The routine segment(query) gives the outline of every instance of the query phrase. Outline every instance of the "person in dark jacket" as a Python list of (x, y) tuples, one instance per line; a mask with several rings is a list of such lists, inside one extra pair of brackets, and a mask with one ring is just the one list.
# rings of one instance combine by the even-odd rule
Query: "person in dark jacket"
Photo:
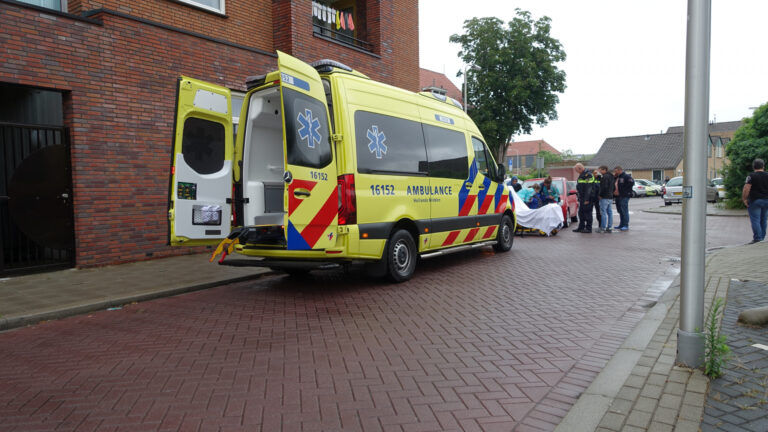
[(602, 220), (601, 211), (599, 205), (599, 194), (600, 184), (602, 177), (598, 169), (594, 169), (592, 173), (595, 182), (593, 183), (594, 189), (594, 201), (593, 206), (595, 210), (595, 214), (597, 222), (598, 227), (595, 232), (602, 232), (601, 228), (602, 226)]
[(629, 229), (629, 215), (628, 204), (631, 196), (634, 183), (634, 179), (630, 175), (623, 171), (622, 166), (616, 166), (613, 171), (614, 176), (616, 179), (616, 185), (617, 189), (614, 193), (616, 200), (617, 211), (620, 217), (620, 221), (618, 226), (614, 227), (615, 230), (626, 231)]
[(518, 178), (517, 176), (513, 176), (511, 179), (511, 185), (515, 192), (519, 192), (522, 188), (522, 185), (519, 183)]
[(583, 233), (591, 233), (592, 229), (592, 209), (594, 201), (594, 179), (592, 175), (581, 163), (577, 163), (573, 168), (579, 175), (577, 182), (577, 190), (579, 205), (578, 216), (579, 214), (579, 224), (578, 228), (572, 231)]
[(607, 166), (604, 165), (599, 167), (598, 171), (600, 172), (601, 176), (598, 195), (599, 201), (599, 207), (602, 221), (597, 232), (612, 233), (613, 215), (612, 204), (614, 196), (615, 182), (614, 178)]

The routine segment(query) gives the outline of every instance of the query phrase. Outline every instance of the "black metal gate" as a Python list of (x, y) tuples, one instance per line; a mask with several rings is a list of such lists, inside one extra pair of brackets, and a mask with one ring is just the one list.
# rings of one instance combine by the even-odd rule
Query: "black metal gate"
[(68, 132), (66, 128), (0, 122), (0, 206), (0, 275), (7, 275), (72, 267), (74, 263), (74, 222), (72, 208), (72, 195)]

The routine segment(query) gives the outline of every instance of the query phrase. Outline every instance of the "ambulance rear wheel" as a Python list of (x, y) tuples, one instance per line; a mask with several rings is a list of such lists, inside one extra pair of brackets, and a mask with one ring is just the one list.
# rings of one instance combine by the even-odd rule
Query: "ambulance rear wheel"
[(409, 280), (412, 276), (415, 269), (417, 258), (417, 252), (414, 240), (409, 232), (401, 229), (392, 234), (387, 244), (388, 276), (395, 282), (401, 282)]
[(497, 243), (493, 245), (494, 249), (499, 252), (505, 252), (510, 250), (513, 244), (514, 233), (513, 228), (513, 223), (511, 217), (508, 215), (504, 215), (500, 224), (499, 229), (497, 236)]

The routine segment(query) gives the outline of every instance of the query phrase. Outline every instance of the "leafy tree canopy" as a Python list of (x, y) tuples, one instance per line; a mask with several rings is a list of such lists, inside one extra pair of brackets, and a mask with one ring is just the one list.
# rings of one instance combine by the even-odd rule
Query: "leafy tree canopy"
[(461, 44), (461, 50), (458, 54), (465, 64), (478, 66), (479, 70), (467, 69), (467, 78), (468, 97), (466, 102), (469, 114), (478, 126), (490, 148), (500, 160), (512, 136), (531, 132), (533, 124), (544, 125), (557, 118), (556, 106), (559, 101), (557, 93), (564, 93), (566, 73), (557, 67), (557, 63), (564, 61), (566, 56), (559, 41), (550, 36), (551, 20), (545, 16), (533, 21), (529, 12), (516, 8), (516, 17), (506, 25), (496, 17), (474, 18), (464, 21), (464, 33), (451, 35), (450, 42)]
[(745, 119), (744, 123), (736, 132), (733, 140), (729, 142), (726, 148), (726, 155), (730, 161), (724, 166), (724, 183), (726, 187), (728, 199), (727, 206), (731, 208), (743, 207), (741, 200), (741, 192), (747, 176), (752, 170), (753, 159), (760, 158), (768, 162), (768, 102), (755, 110), (752, 117)]

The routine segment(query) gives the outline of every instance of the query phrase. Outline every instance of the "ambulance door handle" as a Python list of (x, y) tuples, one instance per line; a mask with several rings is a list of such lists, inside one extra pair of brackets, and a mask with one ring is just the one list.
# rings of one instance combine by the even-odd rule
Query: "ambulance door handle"
[(479, 187), (480, 190), (484, 190), (485, 189), (485, 185), (484, 184), (480, 184)]
[(470, 182), (466, 182), (464, 185), (466, 189), (471, 189), (471, 188), (473, 184)]
[(308, 190), (304, 189), (297, 189), (293, 191), (295, 197), (308, 197), (310, 196), (310, 192)]

